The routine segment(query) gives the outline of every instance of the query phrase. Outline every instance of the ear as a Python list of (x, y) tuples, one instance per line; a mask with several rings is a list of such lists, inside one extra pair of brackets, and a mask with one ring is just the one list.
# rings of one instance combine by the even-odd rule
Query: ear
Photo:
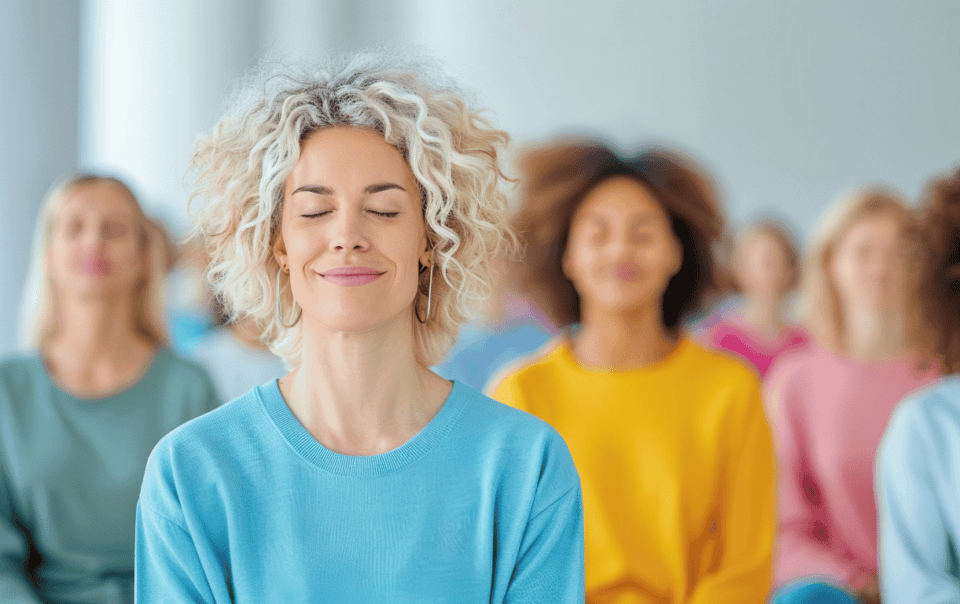
[(419, 261), (422, 266), (427, 267), (431, 266), (431, 264), (433, 257), (433, 245), (429, 237), (425, 231), (420, 244), (420, 252), (418, 256)]
[(679, 238), (674, 235), (672, 239), (673, 245), (673, 250), (672, 257), (673, 263), (671, 267), (671, 277), (675, 276), (678, 274), (682, 267), (684, 259), (684, 251), (683, 246)]
[(570, 247), (568, 244), (563, 251), (560, 259), (561, 263), (561, 271), (564, 277), (569, 281), (573, 281), (571, 277), (572, 271), (570, 256), (570, 252), (569, 251)]
[(278, 264), (282, 267), (288, 266), (288, 260), (284, 242), (283, 241), (282, 233), (278, 232), (272, 247), (274, 257)]

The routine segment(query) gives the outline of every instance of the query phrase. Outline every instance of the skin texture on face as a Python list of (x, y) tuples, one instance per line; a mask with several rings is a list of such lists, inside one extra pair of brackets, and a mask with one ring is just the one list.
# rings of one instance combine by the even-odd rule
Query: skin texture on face
[(843, 305), (853, 312), (888, 314), (897, 314), (903, 311), (909, 253), (908, 246), (897, 218), (889, 214), (879, 214), (863, 218), (854, 223), (838, 243), (830, 260), (829, 271)]
[(304, 322), (339, 333), (358, 333), (377, 328), (393, 321), (411, 321), (418, 284), (419, 263), (430, 263), (417, 183), (401, 153), (374, 131), (339, 127), (320, 130), (309, 135), (303, 143), (300, 157), (285, 184), (280, 231), (274, 247), (277, 262), (288, 268), (294, 298), (302, 309)]
[(737, 281), (746, 296), (763, 299), (779, 299), (784, 297), (794, 276), (794, 271), (788, 256), (781, 243), (776, 237), (764, 232), (755, 232), (747, 235), (741, 246), (736, 267)]
[(592, 307), (608, 313), (623, 314), (634, 312), (653, 305), (659, 306), (671, 278), (679, 271), (682, 261), (682, 248), (671, 227), (669, 217), (649, 190), (640, 182), (630, 177), (615, 176), (602, 181), (588, 193), (574, 215), (563, 259), (564, 274), (573, 282), (584, 307)]
[(64, 203), (55, 221), (47, 254), (47, 268), (58, 296), (65, 296), (85, 299), (131, 295), (145, 272), (145, 254), (142, 244), (142, 233), (139, 213), (125, 191), (110, 183), (93, 183), (80, 186)]

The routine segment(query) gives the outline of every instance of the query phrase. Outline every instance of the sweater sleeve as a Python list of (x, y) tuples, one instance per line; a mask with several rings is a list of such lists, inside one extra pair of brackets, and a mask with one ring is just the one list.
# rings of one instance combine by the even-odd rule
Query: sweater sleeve
[(194, 475), (203, 472), (196, 465), (183, 461), (178, 453), (178, 431), (165, 436), (153, 450), (147, 465), (136, 513), (135, 564), (135, 599), (138, 604), (170, 604), (191, 603), (208, 604), (232, 602), (232, 596), (228, 570), (212, 555), (202, 528), (194, 528), (186, 519), (185, 506), (199, 503), (181, 488), (183, 481), (190, 481)]
[(957, 442), (940, 442), (935, 435), (925, 434), (914, 402), (898, 409), (889, 425), (879, 450), (876, 469), (879, 513), (879, 560), (882, 595), (885, 603), (936, 604), (960, 601), (960, 578), (956, 574), (957, 535), (951, 535), (939, 499), (934, 472), (941, 456), (957, 449)]
[(722, 551), (719, 567), (698, 583), (689, 601), (693, 604), (735, 604), (765, 601), (771, 589), (773, 544), (776, 527), (776, 470), (770, 430), (761, 404), (759, 383), (751, 376), (752, 381), (745, 401), (747, 412), (743, 414), (739, 430), (731, 430), (727, 440), (726, 462), (719, 511)]
[(17, 521), (7, 476), (2, 464), (0, 464), (0, 602), (7, 604), (38, 604), (42, 602), (26, 574), (26, 568), (29, 549), (28, 538)]
[(186, 529), (139, 502), (137, 508), (135, 577), (135, 602), (146, 604), (151, 603), (197, 603), (212, 604), (216, 601), (206, 578), (203, 567), (193, 542)]
[(808, 438), (801, 412), (806, 402), (798, 391), (803, 385), (797, 374), (774, 376), (768, 383), (767, 395), (775, 414), (775, 425), (779, 466), (779, 537), (776, 561), (776, 577), (778, 584), (804, 577), (817, 577), (845, 585), (850, 583), (858, 571), (855, 565), (834, 553), (830, 548), (831, 530), (822, 501), (820, 486), (807, 456)]
[(530, 519), (523, 537), (520, 554), (504, 599), (504, 604), (532, 602), (582, 603), (584, 599), (584, 544), (581, 490), (578, 483), (558, 499)]

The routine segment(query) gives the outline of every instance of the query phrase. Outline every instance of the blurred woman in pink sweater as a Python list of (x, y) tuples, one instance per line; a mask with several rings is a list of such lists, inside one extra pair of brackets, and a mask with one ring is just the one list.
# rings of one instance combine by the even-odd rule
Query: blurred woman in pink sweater
[(707, 341), (713, 347), (733, 353), (748, 362), (763, 379), (779, 357), (791, 351), (808, 345), (809, 337), (805, 330), (790, 323), (784, 308), (799, 282), (799, 247), (789, 229), (777, 220), (765, 219), (754, 222), (739, 237), (734, 251), (731, 271), (734, 284), (744, 298), (739, 308), (715, 324), (708, 332)]
[(935, 368), (922, 363), (906, 321), (907, 285), (916, 239), (916, 219), (912, 210), (893, 192), (880, 188), (858, 191), (840, 200), (824, 219), (808, 256), (804, 287), (805, 319), (816, 344), (783, 358), (767, 376), (767, 400), (774, 414), (780, 466), (780, 534), (776, 572), (777, 583), (783, 587), (773, 602), (879, 602), (876, 555), (877, 529), (873, 480), (874, 455), (895, 404), (907, 394), (936, 378)]

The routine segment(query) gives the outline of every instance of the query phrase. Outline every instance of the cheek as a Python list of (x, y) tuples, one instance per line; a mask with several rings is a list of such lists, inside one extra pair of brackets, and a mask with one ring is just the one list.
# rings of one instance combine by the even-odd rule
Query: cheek
[(569, 278), (575, 282), (581, 282), (589, 280), (591, 273), (598, 263), (597, 258), (599, 254), (595, 248), (578, 243), (573, 243), (568, 249), (566, 257), (566, 268)]

